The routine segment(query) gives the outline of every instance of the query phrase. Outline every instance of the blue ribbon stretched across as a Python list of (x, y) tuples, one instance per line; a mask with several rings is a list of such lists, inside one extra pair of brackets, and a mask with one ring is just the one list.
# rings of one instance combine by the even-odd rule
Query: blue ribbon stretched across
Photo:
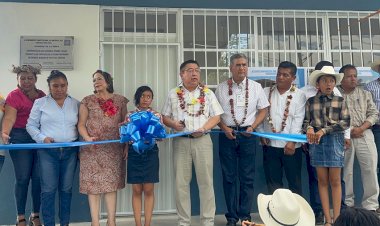
[[(40, 143), (18, 144), (12, 144), (0, 145), (0, 149), (11, 150), (15, 150), (38, 149), (52, 148), (71, 147), (88, 145), (103, 144), (119, 142), (127, 142), (124, 140), (128, 137), (123, 137), (119, 140), (111, 140), (88, 142), (72, 142), (50, 143)], [(251, 132), (250, 134), (270, 139), (306, 143), (307, 139), (305, 134), (289, 134), (267, 133)], [(172, 134), (165, 134), (165, 131), (161, 131), (160, 138), (172, 138), (190, 134), (193, 132), (184, 132)], [(136, 140), (141, 139), (141, 134), (134, 134), (134, 137), (131, 136), (131, 140), (135, 139)], [(151, 136), (152, 132), (152, 128), (150, 128), (147, 137)], [(223, 131), (210, 131), (210, 133), (219, 133)], [(136, 131), (136, 128), (129, 128), (133, 131)], [(123, 130), (127, 130), (125, 125)], [(239, 132), (238, 130), (234, 132)]]
[(130, 123), (120, 126), (120, 142), (124, 143), (132, 141), (132, 146), (135, 151), (140, 154), (144, 153), (147, 150), (153, 148), (156, 142), (155, 139), (161, 139), (166, 138), (166, 134), (165, 130), (163, 126), (160, 122), (160, 119), (150, 111), (140, 111), (134, 113), (130, 115)]

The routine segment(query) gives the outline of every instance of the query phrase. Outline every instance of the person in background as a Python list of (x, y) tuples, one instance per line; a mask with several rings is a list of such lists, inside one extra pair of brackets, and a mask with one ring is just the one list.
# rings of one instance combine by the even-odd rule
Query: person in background
[[(133, 192), (132, 199), (132, 204), (136, 226), (142, 226), (141, 220), (142, 202), (142, 194), (144, 194), (144, 218), (145, 216), (144, 226), (150, 226), (151, 224), (152, 215), (154, 204), (154, 183), (159, 183), (159, 157), (158, 153), (159, 149), (156, 143), (153, 148), (146, 150), (141, 154), (137, 152), (130, 145), (129, 148), (127, 158), (127, 183), (132, 185)], [(152, 109), (151, 106), (153, 99), (153, 92), (151, 88), (147, 86), (141, 86), (136, 91), (134, 95), (134, 103), (137, 109), (128, 113), (126, 119), (126, 123), (130, 122), (130, 115), (136, 112), (145, 111), (149, 111), (161, 119), (161, 115)]]
[[(266, 119), (258, 128), (259, 132), (294, 134), (302, 134), (302, 126), (305, 114), (305, 107), (306, 97), (304, 93), (293, 84), (296, 78), (297, 69), (296, 65), (287, 61), (279, 63), (276, 79), (276, 85), (263, 89), (266, 95), (270, 104), (268, 111), (268, 115)], [(285, 173), (288, 183), (289, 189), (293, 192), (302, 195), (301, 173), (302, 163), (302, 150), (301, 143), (280, 141), (281, 140), (270, 140), (266, 138), (260, 138), (263, 145), (263, 165), (265, 169), (265, 175), (269, 194), (273, 194), (276, 189), (283, 188), (283, 174)]]
[(379, 187), (377, 179), (377, 164), (378, 157), (373, 132), (369, 129), (377, 122), (379, 113), (374, 103), (370, 92), (358, 87), (358, 73), (356, 67), (353, 65), (347, 64), (342, 67), (339, 72), (344, 74), (341, 84), (338, 88), (343, 95), (350, 113), (351, 119), (351, 147), (346, 150), (345, 154), (344, 177), (346, 192), (345, 204), (352, 207), (355, 205), (355, 196), (353, 187), (354, 181), (354, 159), (357, 158), (360, 167), (361, 175), (361, 179), (364, 191), (361, 204), (362, 207), (369, 210), (376, 211), (379, 207), (378, 199), (379, 193)]
[[(108, 144), (93, 145), (83, 146), (80, 150), (80, 193), (87, 194), (91, 213), (92, 222), (92, 226), (99, 226), (100, 200), (102, 194), (104, 195), (105, 203), (107, 210), (107, 226), (116, 226), (115, 217), (116, 213), (117, 191), (125, 187), (125, 173), (126, 173), (124, 156), (125, 150), (124, 149), (126, 145), (118, 143), (110, 143)], [(110, 74), (101, 70), (97, 70), (92, 76), (94, 90), (94, 94), (85, 97), (81, 102), (79, 113), (78, 129), (80, 134), (85, 141), (110, 140), (119, 139), (119, 124), (124, 121), (127, 110), (128, 99), (120, 95), (114, 93), (113, 84), (113, 80)]]
[[(47, 80), (50, 94), (35, 101), (27, 123), (26, 128), (32, 139), (39, 143), (43, 143), (47, 144), (57, 142), (75, 142), (78, 138), (78, 133), (77, 129), (79, 106), (79, 101), (73, 98), (67, 94), (68, 86), (68, 82), (65, 74), (57, 70), (52, 70)], [(55, 226), (55, 206), (56, 192), (58, 189), (59, 205), (59, 217), (61, 226), (65, 226), (69, 225), (70, 219), (70, 209), (71, 205), (73, 181), (77, 164), (78, 147), (63, 147), (61, 148), (47, 148), (38, 150), (38, 154), (41, 182), (41, 206), (42, 214), (45, 226)]]
[(263, 121), (267, 114), (268, 100), (260, 84), (248, 78), (248, 59), (244, 54), (238, 53), (230, 56), (230, 71), (232, 75), (228, 80), (219, 84), (215, 92), (219, 102), (223, 108), (224, 114), (222, 114), (219, 126), (224, 133), (220, 133), (219, 138), (219, 154), (223, 177), (223, 182), (224, 194), (227, 207), (227, 212), (225, 215), (228, 226), (235, 226), (239, 220), (251, 220), (250, 212), (253, 200), (255, 171), (255, 163), (256, 149), (258, 141), (257, 137), (247, 134), (254, 131)]
[[(331, 226), (334, 220), (339, 216), (341, 207), (341, 169), (344, 165), (344, 132), (350, 125), (350, 116), (344, 98), (334, 95), (333, 89), (336, 84), (339, 84), (343, 76), (342, 74), (336, 74), (332, 66), (325, 66), (320, 70), (316, 70), (311, 73), (309, 80), (310, 84), (315, 86), (319, 90), (316, 96), (308, 99), (306, 103), (305, 112), (305, 117), (303, 127), (306, 133), (309, 146), (310, 157), (312, 166), (316, 167), (318, 179), (318, 187), (322, 205), (323, 212), (325, 217), (325, 226)], [(329, 195), (329, 185), (331, 185), (333, 209), (333, 218), (330, 214)]]
[[(4, 97), (0, 95), (0, 125), (1, 125), (4, 114), (5, 108), (5, 101)], [(5, 152), (4, 150), (0, 150), (0, 173), (3, 166), (5, 159)], [(3, 142), (1, 138), (0, 140), (0, 144), (3, 144)], [(1, 129), (0, 131), (1, 133)]]
[[(380, 112), (380, 78), (376, 78), (378, 79), (372, 81), (368, 83), (364, 86), (364, 89), (370, 92), (372, 95), (373, 100), (376, 106), (378, 111)], [(380, 182), (380, 121), (378, 116), (378, 119), (375, 124), (371, 128), (374, 135), (375, 142), (377, 151), (377, 158), (378, 156), (377, 162), (378, 160), (377, 167), (377, 174), (379, 184)], [(380, 60), (376, 60), (378, 61), (373, 62), (371, 66), (372, 70), (378, 73), (380, 73)], [(379, 207), (376, 211), (379, 215), (380, 213), (380, 208)], [(378, 197), (378, 201), (380, 204), (380, 194)]]
[(202, 226), (213, 226), (214, 222), (216, 207), (213, 180), (213, 144), (210, 136), (207, 132), (216, 126), (220, 120), (220, 116), (223, 112), (222, 108), (218, 102), (213, 92), (201, 83), (201, 71), (198, 62), (194, 60), (187, 60), (180, 65), (180, 75), (182, 83), (174, 89), (170, 90), (162, 111), (163, 119), (164, 124), (178, 132), (194, 132), (191, 134), (173, 138), (173, 155), (175, 178), (175, 192), (176, 206), (178, 218), (178, 225), (187, 226), (191, 226), (191, 213), (190, 184), (192, 177), (192, 165), (194, 164), (198, 184), (200, 204), (200, 217)]
[(366, 209), (362, 208), (354, 207), (347, 207), (340, 215), (336, 220), (334, 223), (334, 226), (380, 226), (380, 220), (379, 216), (375, 213)]
[[(310, 156), (308, 148), (309, 144), (303, 144), (303, 148), (306, 158), (306, 165), (308, 174), (309, 182), (309, 191), (310, 203), (313, 210), (315, 214), (316, 224), (323, 224), (324, 219), (321, 202), (319, 195), (318, 188), (318, 183), (317, 172), (315, 167), (311, 166), (310, 161)], [(300, 88), (305, 94), (307, 99), (316, 95), (319, 89), (309, 84), (304, 87)], [(341, 206), (342, 210), (346, 206), (344, 202), (345, 198), (345, 184), (343, 178), (343, 170), (341, 175), (342, 193), (342, 197)], [(330, 66), (335, 67), (332, 63), (328, 61), (321, 61), (316, 64), (314, 70), (321, 70), (323, 66)], [(344, 133), (345, 145), (345, 149), (350, 148), (350, 129), (348, 128)], [(336, 86), (333, 90), (335, 96), (342, 96), (342, 95)]]
[[(23, 65), (18, 67), (14, 66), (12, 72), (17, 74), (17, 88), (9, 93), (5, 102), (5, 110), (2, 125), (2, 139), (4, 144), (13, 143), (13, 144), (30, 143), (35, 143), (26, 130), (26, 123), (35, 100), (44, 96), (44, 92), (36, 88), (37, 74), (40, 74), (40, 67), (34, 67), (30, 65)], [(31, 180), (32, 213), (29, 218), (29, 224), (36, 226), (41, 225), (39, 217), (40, 207), (40, 195), (41, 191), (38, 164), (37, 150), (11, 150), (9, 153), (13, 163), (15, 175), (15, 196), (17, 212), (17, 225), (22, 226), (26, 226), (25, 211), (29, 185)]]

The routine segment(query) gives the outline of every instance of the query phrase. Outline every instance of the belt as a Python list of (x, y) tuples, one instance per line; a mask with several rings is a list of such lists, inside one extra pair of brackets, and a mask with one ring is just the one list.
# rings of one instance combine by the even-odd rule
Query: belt
[(246, 131), (247, 127), (248, 128), (252, 126), (242, 126), (244, 127), (236, 126), (227, 126), (230, 128), (237, 131)]
[(178, 137), (188, 138), (192, 138), (191, 139), (195, 138), (199, 138), (203, 136), (208, 134), (209, 133), (204, 133), (202, 136), (198, 137), (194, 137), (194, 136), (190, 134), (186, 135), (182, 135)]

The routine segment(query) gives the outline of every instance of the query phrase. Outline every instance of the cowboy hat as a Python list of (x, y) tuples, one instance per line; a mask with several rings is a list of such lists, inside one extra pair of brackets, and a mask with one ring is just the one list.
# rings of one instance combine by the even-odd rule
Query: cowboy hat
[(331, 66), (324, 66), (320, 69), (322, 70), (314, 70), (310, 75), (308, 80), (309, 84), (316, 87), (318, 78), (324, 75), (330, 75), (334, 77), (335, 77), (336, 83), (336, 85), (339, 85), (344, 75), (343, 73), (336, 73), (333, 67)]
[(259, 194), (257, 199), (259, 214), (262, 220), (266, 226), (281, 226), (285, 225), (300, 226), (315, 226), (315, 217), (312, 209), (305, 199), (299, 195), (294, 193), (287, 189), (278, 189), (274, 191), (273, 195), (267, 195)]
[(376, 61), (371, 64), (371, 68), (372, 70), (377, 72), (380, 73), (380, 67), (379, 69), (380, 64), (380, 60), (378, 60)]

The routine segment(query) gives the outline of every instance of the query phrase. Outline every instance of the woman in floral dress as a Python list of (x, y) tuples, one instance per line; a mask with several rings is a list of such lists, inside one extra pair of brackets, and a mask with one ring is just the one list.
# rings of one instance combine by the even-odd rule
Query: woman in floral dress
[[(80, 153), (80, 192), (88, 195), (89, 204), (92, 218), (92, 226), (99, 226), (99, 212), (101, 195), (103, 193), (108, 214), (107, 221), (107, 226), (115, 226), (116, 201), (117, 197), (117, 190), (125, 187), (125, 175), (124, 144), (116, 143), (109, 143), (111, 144), (91, 145), (82, 147)], [(98, 69), (93, 75), (94, 94), (86, 97), (82, 100), (80, 107), (78, 129), (80, 134), (85, 141), (112, 140), (119, 139), (119, 133), (118, 126), (124, 119), (127, 112), (127, 107), (128, 99), (120, 95), (114, 93), (112, 79), (111, 75)]]

